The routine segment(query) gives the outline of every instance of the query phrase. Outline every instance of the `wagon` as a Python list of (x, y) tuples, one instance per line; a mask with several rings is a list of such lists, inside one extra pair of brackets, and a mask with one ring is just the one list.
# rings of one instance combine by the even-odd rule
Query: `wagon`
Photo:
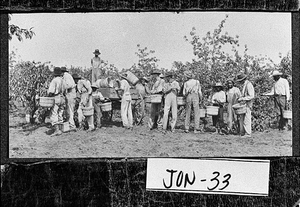
[[(108, 112), (103, 112), (104, 118), (108, 119), (108, 121), (112, 121), (113, 115), (116, 110), (121, 110), (121, 97), (120, 92), (113, 88), (99, 88), (99, 90), (105, 98), (109, 98), (111, 100), (112, 104), (112, 110)], [(135, 88), (131, 88), (130, 90), (132, 101), (132, 106), (133, 122), (135, 125), (139, 125), (142, 121), (145, 115), (143, 114), (142, 113), (141, 107), (142, 101), (140, 96)]]

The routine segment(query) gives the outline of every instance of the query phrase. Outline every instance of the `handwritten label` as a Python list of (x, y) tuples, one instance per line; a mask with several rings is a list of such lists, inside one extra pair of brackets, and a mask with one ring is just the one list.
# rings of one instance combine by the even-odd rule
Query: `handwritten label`
[(252, 196), (268, 196), (269, 182), (269, 178), (270, 160), (264, 160), (220, 159), (182, 159), (160, 158), (149, 158), (147, 161), (147, 172), (146, 189), (150, 191), (166, 191), (175, 192), (196, 193), (219, 194), (251, 195)]

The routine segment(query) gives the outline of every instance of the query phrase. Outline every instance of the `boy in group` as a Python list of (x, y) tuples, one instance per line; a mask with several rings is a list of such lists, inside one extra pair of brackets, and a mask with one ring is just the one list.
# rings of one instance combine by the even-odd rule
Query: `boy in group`
[(169, 117), (169, 112), (171, 107), (172, 114), (172, 118), (170, 122), (171, 130), (171, 132), (174, 132), (177, 119), (177, 96), (178, 92), (180, 89), (179, 83), (173, 78), (174, 74), (170, 72), (165, 75), (165, 81), (166, 81), (163, 88), (163, 92), (165, 97), (164, 107), (163, 124), (163, 130), (167, 130), (168, 121)]
[(214, 106), (219, 106), (218, 115), (212, 116), (213, 126), (215, 127), (216, 131), (215, 133), (218, 134), (224, 134), (221, 132), (221, 128), (222, 128), (224, 124), (223, 117), (223, 106), (226, 101), (226, 95), (224, 91), (223, 90), (223, 85), (219, 82), (217, 82), (213, 87), (213, 93), (211, 97), (210, 96), (210, 101), (213, 105)]
[(83, 107), (92, 107), (92, 98), (91, 93), (92, 95), (92, 90), (90, 81), (86, 79), (81, 77), (77, 74), (73, 74), (73, 78), (75, 82), (77, 85), (77, 92), (78, 92), (80, 97), (80, 101), (79, 106), (77, 111), (78, 115), (78, 119), (79, 125), (80, 123), (79, 129), (84, 129), (83, 122), (85, 119), (88, 123), (88, 131), (93, 131), (95, 130), (94, 123), (94, 118), (95, 117), (91, 116), (84, 117), (82, 110)]
[(53, 129), (54, 127), (54, 133), (50, 136), (60, 135), (62, 132), (59, 127), (60, 124), (63, 123), (63, 113), (65, 101), (64, 95), (65, 93), (65, 88), (62, 77), (62, 73), (61, 68), (57, 67), (55, 67), (53, 73), (54, 77), (52, 81), (50, 83), (48, 90), (48, 96), (50, 97), (54, 97), (55, 103), (54, 101), (54, 105), (51, 109), (51, 114), (50, 118)]
[(101, 103), (105, 101), (109, 99), (105, 98), (104, 98), (102, 94), (98, 89), (99, 88), (97, 84), (93, 83), (91, 86), (92, 90), (92, 102), (94, 109), (94, 121), (96, 122), (95, 125), (96, 128), (101, 128), (102, 124), (101, 125), (102, 111), (100, 106), (100, 102)]

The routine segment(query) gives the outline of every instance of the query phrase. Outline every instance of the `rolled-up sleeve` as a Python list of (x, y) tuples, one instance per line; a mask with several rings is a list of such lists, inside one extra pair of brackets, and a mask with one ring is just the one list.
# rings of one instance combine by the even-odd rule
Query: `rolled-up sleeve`
[(243, 100), (248, 101), (249, 101), (253, 99), (254, 99), (255, 94), (253, 85), (249, 82), (246, 86), (247, 94), (248, 95), (244, 97)]

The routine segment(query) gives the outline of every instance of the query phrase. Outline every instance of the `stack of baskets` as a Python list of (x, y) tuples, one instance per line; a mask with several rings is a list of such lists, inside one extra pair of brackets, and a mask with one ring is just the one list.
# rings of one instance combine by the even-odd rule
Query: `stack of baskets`
[(206, 106), (206, 114), (209, 115), (214, 116), (218, 115), (219, 107), (217, 106)]
[(94, 113), (94, 107), (82, 107), (82, 112), (84, 116), (92, 116)]

